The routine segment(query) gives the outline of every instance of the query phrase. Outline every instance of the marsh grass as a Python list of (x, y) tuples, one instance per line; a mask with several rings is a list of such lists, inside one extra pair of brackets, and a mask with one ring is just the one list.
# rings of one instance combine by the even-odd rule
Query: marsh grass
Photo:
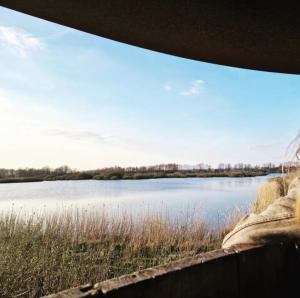
[(295, 178), (300, 176), (300, 170), (293, 170), (295, 171), (290, 171), (285, 175), (281, 177), (275, 177), (271, 179), (262, 185), (258, 191), (257, 199), (256, 200), (254, 204), (253, 203), (252, 211), (256, 213), (259, 213), (263, 211), (272, 203), (278, 198), (287, 194), (289, 186), (291, 183)]
[(253, 208), (255, 213), (260, 213), (263, 211), (272, 203), (283, 194), (284, 188), (282, 187), (282, 183), (278, 179), (274, 179), (269, 181), (265, 183), (259, 188), (257, 198), (254, 204)]
[(191, 256), (220, 247), (223, 237), (231, 227), (224, 228), (219, 231), (211, 232), (202, 220), (194, 216), (188, 216), (184, 222), (176, 222), (163, 214), (143, 216), (136, 222), (129, 215), (123, 214), (113, 218), (102, 211), (87, 212), (78, 210), (71, 210), (60, 213), (52, 214), (35, 214), (25, 217), (21, 217), (14, 213), (0, 215), (0, 297), (38, 297), (90, 282), (97, 282), (141, 269), (166, 263), (187, 256)]

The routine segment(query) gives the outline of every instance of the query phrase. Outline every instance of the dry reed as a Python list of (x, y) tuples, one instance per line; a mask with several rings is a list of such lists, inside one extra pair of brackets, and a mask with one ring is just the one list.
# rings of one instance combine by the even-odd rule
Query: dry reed
[(167, 263), (173, 260), (211, 250), (220, 247), (223, 236), (227, 230), (211, 232), (202, 220), (192, 216), (188, 216), (186, 221), (180, 224), (161, 214), (145, 216), (136, 221), (126, 214), (115, 217), (108, 216), (104, 211), (91, 213), (75, 210), (62, 213), (49, 215), (35, 214), (25, 217), (20, 217), (15, 213), (0, 216), (0, 297), (11, 297), (18, 295), (25, 297), (36, 297), (60, 291), (64, 289), (86, 283), (100, 281), (144, 268)]

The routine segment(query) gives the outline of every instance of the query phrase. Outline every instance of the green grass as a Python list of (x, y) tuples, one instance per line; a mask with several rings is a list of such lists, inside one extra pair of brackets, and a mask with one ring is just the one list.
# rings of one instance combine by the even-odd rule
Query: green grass
[(1, 215), (0, 221), (0, 297), (12, 297), (18, 295), (25, 297), (38, 297), (82, 284), (97, 282), (141, 269), (166, 263), (187, 256), (191, 256), (220, 247), (224, 234), (228, 232), (230, 227), (221, 231), (210, 231), (202, 220), (188, 214), (186, 221), (180, 225), (176, 224), (165, 215), (160, 214), (142, 217), (138, 222), (133, 221), (131, 217), (125, 214), (117, 217), (110, 217), (104, 212), (87, 213), (83, 211), (76, 210), (52, 215), (32, 215), (26, 219), (19, 217), (15, 214)]

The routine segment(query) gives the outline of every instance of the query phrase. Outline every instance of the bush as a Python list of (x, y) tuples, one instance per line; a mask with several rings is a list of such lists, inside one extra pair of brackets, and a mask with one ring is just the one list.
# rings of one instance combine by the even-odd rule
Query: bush
[(83, 173), (79, 173), (77, 177), (78, 177), (79, 180), (86, 180), (93, 179), (93, 176), (91, 174), (82, 172)]
[(104, 175), (104, 179), (111, 180), (117, 180), (122, 179), (124, 174), (123, 172), (116, 171), (114, 172), (110, 172)]

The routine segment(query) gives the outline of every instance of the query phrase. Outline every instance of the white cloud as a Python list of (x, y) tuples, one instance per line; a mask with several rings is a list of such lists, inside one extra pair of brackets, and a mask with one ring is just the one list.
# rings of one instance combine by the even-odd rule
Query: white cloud
[(43, 45), (39, 39), (31, 34), (26, 32), (23, 30), (18, 28), (10, 27), (0, 26), (0, 47), (3, 47), (8, 49), (11, 50), (17, 54), (22, 57), (26, 57), (29, 51), (37, 50), (42, 49)]
[(86, 140), (105, 141), (111, 141), (115, 140), (115, 137), (108, 135), (100, 134), (95, 132), (89, 131), (73, 131), (57, 129), (45, 129), (47, 130), (43, 130), (43, 133), (48, 136), (59, 136), (67, 138), (73, 140)]
[(202, 85), (203, 87), (204, 81), (202, 80), (195, 80), (194, 82), (193, 80), (191, 87), (188, 89), (181, 92), (180, 95), (185, 96), (190, 96), (198, 94), (200, 92)]
[(170, 83), (166, 83), (163, 87), (165, 91), (169, 92), (170, 91), (173, 89), (172, 85)]

